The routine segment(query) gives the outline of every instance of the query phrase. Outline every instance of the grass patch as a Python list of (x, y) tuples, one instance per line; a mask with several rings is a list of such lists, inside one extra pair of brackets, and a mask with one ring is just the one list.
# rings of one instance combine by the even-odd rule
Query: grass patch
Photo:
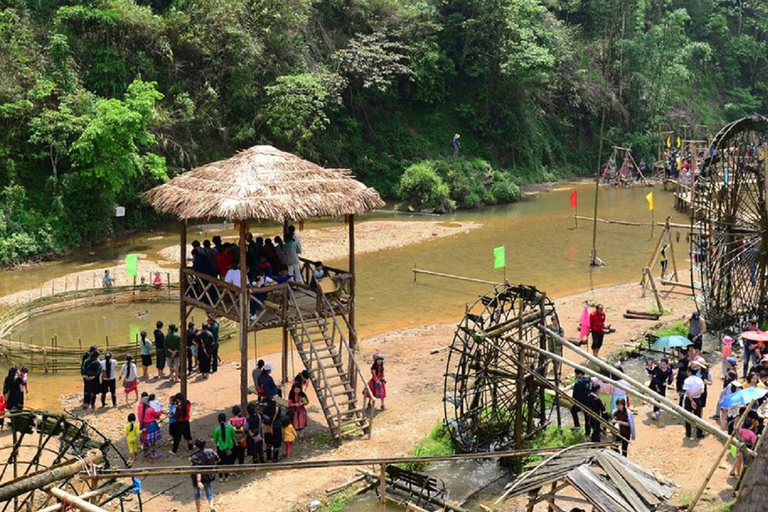
[(678, 320), (673, 322), (669, 325), (661, 329), (650, 332), (659, 338), (666, 336), (674, 335), (687, 336), (688, 330), (688, 326), (684, 324), (682, 320)]
[(650, 312), (652, 313), (659, 314), (663, 316), (670, 315), (674, 313), (674, 309), (664, 309), (660, 311), (657, 304), (654, 303), (650, 308)]
[(323, 502), (320, 507), (320, 512), (340, 512), (346, 508), (355, 497), (352, 490), (349, 489), (344, 491), (339, 492)]
[[(585, 440), (583, 433), (579, 430), (575, 430), (568, 428), (561, 428), (554, 425), (550, 425), (534, 438), (529, 447), (533, 449), (552, 448), (560, 448), (584, 442)], [(528, 462), (542, 460), (546, 457), (538, 455), (533, 455), (528, 458)]]
[(731, 512), (731, 511), (736, 503), (735, 499), (732, 500), (724, 504), (716, 509), (716, 512)]
[[(435, 425), (430, 433), (424, 438), (411, 450), (410, 455), (418, 457), (449, 455), (455, 453), (455, 448), (450, 434), (444, 422), (440, 421)], [(422, 471), (428, 467), (429, 463), (405, 463), (398, 466), (411, 471)]]

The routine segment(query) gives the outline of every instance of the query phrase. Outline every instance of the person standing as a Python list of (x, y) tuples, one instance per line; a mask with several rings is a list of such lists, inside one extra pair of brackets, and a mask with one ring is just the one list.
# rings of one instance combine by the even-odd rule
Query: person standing
[(106, 352), (105, 359), (101, 361), (102, 373), (101, 406), (106, 407), (106, 394), (110, 392), (113, 407), (116, 406), (116, 391), (117, 369), (117, 362), (113, 357), (112, 352)]
[(590, 329), (592, 340), (591, 348), (594, 356), (599, 358), (599, 352), (603, 344), (605, 329), (605, 324), (606, 316), (602, 304), (598, 304), (593, 312), (589, 315)]
[[(672, 385), (673, 375), (672, 368), (670, 367), (666, 358), (662, 358), (658, 364), (654, 364), (652, 360), (648, 360), (646, 364), (646, 372), (651, 377), (650, 386), (651, 390), (665, 397), (667, 385)], [(652, 419), (658, 419), (661, 413), (660, 408), (654, 404), (652, 416)]]
[(143, 377), (145, 381), (149, 379), (148, 373), (149, 369), (152, 365), (152, 360), (151, 351), (152, 343), (147, 337), (146, 331), (141, 331), (140, 336), (139, 345), (142, 364)]
[(286, 239), (281, 249), (281, 257), (284, 264), (288, 266), (289, 273), (292, 277), (294, 283), (302, 283), (303, 279), (301, 273), (301, 262), (298, 255), (301, 253), (301, 248), (299, 244), (295, 239), (293, 234), (289, 233), (286, 235)]
[[(742, 338), (741, 340), (744, 348), (743, 353), (743, 376), (745, 379), (750, 367), (750, 363), (751, 361), (753, 366), (758, 365), (759, 361), (758, 353), (759, 343), (751, 340), (746, 340)], [(754, 319), (750, 319), (746, 331), (757, 331), (757, 321)]]
[(304, 442), (303, 431), (307, 425), (307, 419), (308, 417), (306, 407), (308, 403), (308, 399), (307, 396), (302, 389), (301, 383), (294, 381), (291, 391), (288, 398), (289, 407), (292, 412), (292, 424), (297, 434), (299, 442)]
[(684, 324), (689, 325), (689, 328), (687, 337), (692, 343), (688, 356), (692, 358), (700, 354), (703, 342), (703, 336), (706, 332), (706, 325), (705, 321), (698, 311), (694, 311), (689, 317), (685, 317)]
[[(210, 509), (215, 511), (213, 483), (215, 479), (215, 474), (207, 473), (198, 473), (192, 475), (192, 480), (196, 510), (197, 512), (201, 512), (201, 504), (202, 492), (204, 491), (208, 500)], [(194, 444), (197, 450), (190, 456), (190, 461), (193, 466), (214, 466), (220, 462), (220, 458), (214, 450), (205, 447), (207, 443), (202, 439), (197, 439)]]
[[(386, 383), (384, 367), (384, 355), (380, 354), (374, 354), (374, 361), (371, 367), (371, 374), (372, 376), (368, 383), (368, 388), (373, 394), (372, 398), (369, 395), (369, 401), (368, 408), (375, 408), (375, 399), (381, 399), (381, 410), (386, 410), (385, 402), (386, 394)], [(367, 389), (363, 391), (364, 395), (369, 394)]]
[[(11, 412), (22, 409), (24, 405), (24, 399), (22, 381), (16, 366), (9, 368), (8, 374), (3, 383), (3, 394), (5, 398), (6, 409)], [(85, 404), (84, 407), (88, 408)]]
[[(218, 425), (214, 428), (213, 435), (213, 440), (217, 450), (218, 455), (222, 465), (232, 465), (234, 462), (234, 454), (233, 450), (234, 444), (234, 428), (231, 424), (227, 422), (226, 413), (218, 413)], [(226, 473), (219, 473), (219, 476), (222, 481), (226, 481), (230, 476)]]
[(156, 328), (153, 333), (156, 355), (156, 360), (155, 364), (157, 369), (157, 378), (161, 379), (165, 377), (164, 370), (166, 366), (165, 336), (162, 329), (164, 325), (162, 321), (157, 321)]
[(624, 399), (621, 398), (616, 401), (616, 407), (612, 412), (612, 417), (619, 430), (619, 440), (621, 444), (621, 454), (625, 457), (627, 457), (629, 441), (635, 439), (635, 428), (633, 415), (629, 410)]
[(138, 384), (138, 378), (137, 369), (132, 356), (128, 355), (125, 362), (121, 368), (120, 373), (120, 378), (123, 382), (126, 401), (127, 406), (129, 403), (129, 396), (131, 392), (133, 392), (137, 401), (139, 400), (138, 389), (137, 382)]
[(263, 426), (264, 438), (267, 462), (279, 462), (279, 456), (280, 448), (283, 442), (282, 433), (282, 413), (279, 407), (272, 398), (268, 403), (264, 411)]
[(175, 324), (170, 324), (168, 328), (168, 332), (165, 337), (165, 346), (169, 368), (171, 383), (172, 385), (179, 381), (180, 353), (180, 335)]
[[(704, 383), (702, 379), (696, 375), (696, 369), (690, 364), (687, 370), (688, 377), (685, 380), (683, 386), (684, 395), (683, 396), (685, 410), (691, 412), (700, 419), (702, 416), (702, 405), (701, 398), (704, 392)], [(690, 422), (686, 421), (685, 424), (686, 438), (692, 437), (692, 427)], [(705, 436), (700, 426), (696, 425), (696, 436), (699, 440)]]
[(220, 326), (213, 314), (209, 312), (208, 315), (207, 322), (211, 333), (213, 337), (212, 349), (210, 353), (211, 361), (211, 373), (216, 373), (218, 369), (219, 355), (219, 334)]
[(209, 329), (207, 322), (203, 322), (201, 330), (198, 334), (198, 353), (199, 371), (204, 379), (208, 379), (211, 372), (212, 357), (211, 355), (214, 342), (213, 336)]
[(86, 403), (84, 404), (84, 408), (95, 408), (96, 397), (101, 393), (101, 381), (100, 381), (102, 370), (101, 362), (99, 360), (99, 351), (93, 351), (90, 354), (85, 366), (84, 377), (86, 381)]
[(683, 384), (687, 377), (687, 372), (690, 362), (687, 350), (683, 348), (684, 349), (679, 349), (681, 353), (679, 359), (673, 366), (673, 368), (677, 369), (676, 382), (676, 389), (679, 396), (679, 405), (683, 407), (684, 395)]
[(173, 443), (171, 452), (175, 455), (178, 450), (181, 438), (183, 437), (187, 443), (187, 448), (190, 452), (193, 448), (193, 444), (190, 427), (191, 409), (191, 402), (187, 400), (183, 394), (179, 393), (172, 398), (176, 403), (174, 427), (172, 435)]
[(237, 462), (240, 464), (244, 464), (247, 445), (247, 420), (242, 414), (241, 406), (234, 406), (232, 409), (232, 415), (227, 422), (234, 428), (233, 450), (233, 463)]
[(602, 418), (605, 412), (605, 405), (600, 397), (599, 398), (598, 392), (600, 389), (600, 385), (596, 383), (592, 383), (590, 392), (587, 398), (587, 406), (595, 415), (596, 417), (589, 417), (589, 420), (584, 420), (590, 422), (591, 431), (590, 438), (591, 442), (600, 442), (602, 428), (601, 423), (597, 418)]
[(458, 158), (459, 154), (460, 146), (459, 137), (460, 139), (460, 134), (456, 133), (453, 137), (450, 144), (453, 154), (453, 158)]
[[(580, 425), (578, 413), (587, 407), (587, 398), (591, 390), (591, 380), (587, 377), (581, 369), (574, 369), (576, 380), (573, 387), (572, 395), (574, 400), (570, 410), (573, 420), (574, 428), (579, 429)], [(585, 425), (585, 435), (589, 437), (591, 430), (591, 425), (589, 416), (583, 412)]]
[(247, 422), (248, 447), (248, 452), (252, 457), (252, 464), (264, 462), (263, 448), (262, 417), (255, 404), (249, 403), (247, 406), (248, 417)]
[(130, 457), (130, 461), (129, 468), (135, 463), (138, 450), (138, 442), (140, 430), (136, 422), (136, 415), (133, 413), (129, 413), (127, 417), (128, 422), (124, 427), (124, 432)]
[(162, 435), (158, 420), (163, 416), (163, 412), (156, 409), (149, 405), (149, 398), (147, 403), (141, 410), (142, 420), (143, 439), (145, 447), (144, 452), (145, 456), (153, 459), (162, 457), (162, 454), (156, 452), (156, 445), (160, 442)]
[(187, 327), (186, 336), (187, 360), (187, 375), (189, 376), (196, 367), (199, 367), (198, 352), (198, 332), (195, 328), (194, 322), (189, 322)]

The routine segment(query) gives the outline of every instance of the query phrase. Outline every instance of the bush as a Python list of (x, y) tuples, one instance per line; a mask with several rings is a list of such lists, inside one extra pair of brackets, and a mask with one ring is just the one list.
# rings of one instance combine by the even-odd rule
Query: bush
[[(444, 422), (440, 421), (435, 425), (430, 433), (415, 446), (410, 455), (418, 457), (423, 457), (447, 455), (455, 453), (453, 442), (451, 435)], [(402, 466), (410, 471), (422, 471), (428, 467), (428, 463), (407, 463)]]
[(431, 161), (425, 161), (409, 166), (401, 178), (398, 194), (400, 198), (410, 206), (419, 210), (428, 209), (441, 213), (455, 210), (456, 204), (450, 198), (450, 188), (436, 172)]
[(492, 174), (492, 184), (490, 188), (489, 195), (490, 201), (495, 204), (511, 203), (520, 199), (521, 195), (520, 188), (514, 183), (502, 172), (497, 171)]

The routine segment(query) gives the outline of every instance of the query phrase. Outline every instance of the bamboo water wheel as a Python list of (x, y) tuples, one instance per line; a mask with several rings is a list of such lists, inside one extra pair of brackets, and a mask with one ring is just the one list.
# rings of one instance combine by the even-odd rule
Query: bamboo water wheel
[(444, 407), (446, 424), (454, 440), (462, 449), (472, 452), (496, 450), (511, 446), (520, 446), (523, 440), (537, 432), (546, 422), (545, 388), (527, 372), (522, 369), (521, 363), (545, 378), (555, 378), (554, 373), (560, 371), (548, 359), (531, 350), (525, 350), (524, 344), (547, 348), (548, 339), (535, 326), (539, 324), (549, 324), (556, 315), (554, 305), (545, 295), (534, 287), (521, 285), (498, 285), (468, 308), (466, 314), (457, 327), (448, 356), (444, 385)]
[(83, 474), (90, 470), (90, 460), (101, 468), (127, 468), (127, 462), (110, 440), (82, 419), (68, 414), (43, 412), (26, 409), (16, 412), (10, 412), (5, 415), (5, 431), (0, 434), (0, 497), (0, 512), (13, 511), (23, 512), (62, 510), (61, 503), (71, 501), (71, 497), (78, 497), (98, 507), (107, 507), (111, 510), (142, 510), (140, 495), (133, 495), (133, 483), (131, 479), (100, 478), (96, 479), (83, 478)]
[(715, 137), (699, 176), (695, 177), (691, 244), (692, 264), (691, 269), (696, 301), (712, 328), (725, 329), (740, 327), (748, 317), (755, 316), (765, 320), (768, 284), (768, 215), (766, 209), (767, 186), (765, 145), (768, 140), (768, 118), (755, 115), (726, 125)]

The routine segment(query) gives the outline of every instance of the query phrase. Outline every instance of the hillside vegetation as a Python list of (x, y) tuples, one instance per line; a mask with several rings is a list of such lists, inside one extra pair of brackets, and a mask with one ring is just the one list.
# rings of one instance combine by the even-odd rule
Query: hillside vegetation
[(768, 3), (730, 0), (118, 0), (3, 0), (0, 24), (0, 266), (101, 240), (115, 229), (114, 205), (126, 205), (127, 217), (119, 222), (120, 229), (141, 227), (158, 220), (141, 200), (139, 193), (181, 171), (259, 143), (274, 145), (329, 166), (350, 167), (358, 177), (390, 198), (396, 194), (405, 169), (416, 164), (446, 183), (456, 178), (438, 162), (450, 155), (452, 134), (461, 132), (462, 158), (487, 160), (493, 166), (488, 177), (465, 174), (459, 183), (469, 194), (447, 194), (446, 205), (466, 200), (467, 206), (515, 198), (517, 184), (594, 171), (601, 113), (605, 110), (606, 142), (633, 146), (647, 161), (655, 158), (658, 124), (718, 127), (723, 122), (766, 107)]

